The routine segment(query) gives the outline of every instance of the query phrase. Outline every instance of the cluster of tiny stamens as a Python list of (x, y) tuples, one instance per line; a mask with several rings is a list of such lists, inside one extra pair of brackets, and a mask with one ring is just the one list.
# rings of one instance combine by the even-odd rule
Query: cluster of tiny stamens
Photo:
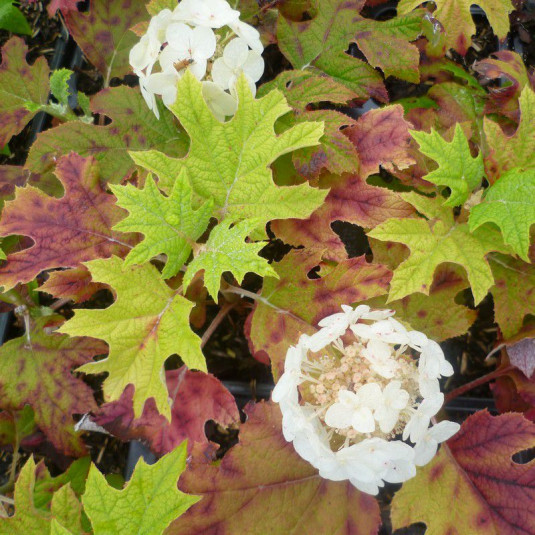
[[(401, 388), (408, 392), (410, 397), (406, 408), (400, 412), (397, 424), (390, 433), (383, 433), (378, 426), (373, 433), (361, 433), (350, 427), (339, 429), (330, 428), (325, 422), (324, 416), (329, 407), (337, 401), (339, 390), (346, 390), (357, 393), (362, 386), (368, 383), (377, 383), (383, 389), (391, 382), (374, 371), (370, 362), (361, 355), (365, 346), (358, 340), (345, 347), (340, 339), (322, 351), (321, 356), (309, 353), (309, 358), (302, 363), (303, 381), (298, 389), (305, 405), (315, 409), (315, 413), (327, 428), (331, 444), (334, 448), (339, 447), (342, 440), (344, 447), (365, 438), (377, 437), (389, 440), (400, 434), (413, 413), (421, 397), (418, 387), (418, 372), (416, 363), (411, 355), (406, 354), (407, 346), (400, 346), (392, 356), (397, 363), (396, 380), (401, 381)], [(326, 354), (326, 349), (331, 354)]]

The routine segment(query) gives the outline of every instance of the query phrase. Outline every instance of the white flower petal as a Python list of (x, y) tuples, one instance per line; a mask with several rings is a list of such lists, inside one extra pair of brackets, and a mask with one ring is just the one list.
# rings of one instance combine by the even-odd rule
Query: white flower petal
[(372, 412), (369, 408), (365, 407), (361, 407), (353, 411), (351, 422), (352, 427), (357, 431), (361, 433), (372, 433), (375, 429), (375, 421)]
[(327, 411), (324, 418), (327, 425), (333, 428), (338, 429), (343, 429), (347, 428), (351, 426), (353, 413), (345, 404), (339, 403), (334, 403)]
[(243, 39), (239, 38), (235, 38), (230, 41), (225, 47), (223, 54), (223, 59), (226, 64), (230, 69), (234, 70), (238, 68), (241, 68), (248, 58), (249, 50), (247, 44)]
[(240, 38), (244, 39), (249, 47), (253, 50), (260, 54), (263, 52), (263, 46), (260, 39), (260, 35), (258, 31), (252, 26), (241, 21), (238, 20), (228, 25)]
[(261, 77), (264, 71), (264, 61), (261, 55), (254, 51), (249, 51), (246, 61), (242, 65), (242, 70), (253, 82), (257, 82)]
[(224, 90), (229, 89), (230, 85), (230, 81), (234, 74), (233, 70), (226, 64), (223, 58), (219, 58), (214, 61), (212, 66), (211, 75), (213, 82), (220, 86)]
[(461, 426), (458, 423), (444, 420), (430, 428), (428, 432), (431, 437), (439, 443), (449, 440), (450, 438), (458, 432)]

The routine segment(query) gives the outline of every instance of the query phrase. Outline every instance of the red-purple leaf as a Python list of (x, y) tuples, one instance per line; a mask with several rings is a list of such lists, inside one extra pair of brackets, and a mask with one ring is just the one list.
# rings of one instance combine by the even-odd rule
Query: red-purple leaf
[(443, 534), (449, 533), (468, 534), (517, 535), (534, 533), (535, 519), (535, 459), (523, 465), (512, 460), (513, 454), (532, 447), (535, 443), (535, 425), (519, 414), (509, 414), (493, 417), (486, 411), (481, 411), (467, 418), (458, 434), (449, 440), (432, 462), (418, 473), (417, 477), (405, 483), (400, 491), (395, 495), (392, 506), (392, 522), (395, 530), (415, 522), (426, 522), (428, 533)]
[(85, 266), (81, 266), (64, 270), (50, 272), (47, 281), (39, 287), (38, 290), (52, 295), (58, 299), (68, 299), (78, 303), (84, 302), (91, 298), (96, 292), (106, 287), (104, 284), (93, 282), (90, 274), (88, 270)]
[(512, 364), (521, 370), (527, 378), (531, 378), (535, 371), (535, 338), (526, 338), (514, 344), (509, 346), (507, 350), (511, 364)]
[(374, 498), (358, 491), (349, 482), (334, 482), (322, 479), (314, 468), (299, 457), (295, 452), (292, 444), (285, 441), (281, 432), (281, 416), (279, 407), (270, 403), (262, 403), (248, 407), (248, 421), (240, 427), (240, 442), (227, 453), (220, 464), (211, 463), (200, 447), (196, 448), (188, 468), (181, 477), (179, 484), (181, 490), (203, 496), (201, 500), (169, 527), (167, 533), (171, 535), (235, 535), (241, 533), (252, 535), (278, 534), (365, 535), (376, 535), (380, 524), (379, 508)]
[(76, 267), (82, 262), (98, 258), (106, 258), (114, 254), (125, 255), (129, 247), (124, 234), (110, 230), (114, 225), (125, 216), (125, 211), (115, 205), (115, 198), (105, 192), (99, 180), (99, 174), (93, 158), (85, 158), (73, 153), (59, 160), (56, 170), (57, 175), (65, 188), (65, 195), (59, 199), (45, 195), (39, 190), (30, 186), (18, 189), (15, 199), (5, 204), (0, 223), (0, 234), (4, 236), (16, 234), (30, 237), (34, 242), (33, 246), (20, 252), (8, 255), (7, 261), (0, 269), (0, 282), (7, 291), (18, 283), (32, 281), (42, 270), (59, 267)]
[(119, 400), (102, 406), (95, 418), (95, 422), (103, 427), (122, 440), (127, 441), (135, 439), (145, 441), (156, 455), (163, 455), (171, 451), (187, 438), (189, 452), (195, 444), (209, 445), (205, 432), (206, 421), (213, 420), (225, 428), (239, 424), (239, 413), (233, 396), (222, 384), (219, 380), (210, 374), (189, 371), (184, 365), (181, 369), (166, 372), (167, 386), (172, 405), (170, 423), (157, 410), (153, 398), (148, 400), (140, 418), (134, 419), (132, 400), (133, 388), (129, 385)]

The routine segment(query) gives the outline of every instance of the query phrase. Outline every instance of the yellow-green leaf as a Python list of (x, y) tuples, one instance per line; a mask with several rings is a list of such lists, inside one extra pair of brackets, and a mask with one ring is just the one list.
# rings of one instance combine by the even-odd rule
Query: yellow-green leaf
[(317, 145), (323, 133), (323, 124), (319, 122), (302, 122), (276, 136), (274, 130), (275, 121), (290, 110), (282, 93), (276, 90), (259, 99), (254, 98), (244, 76), (239, 79), (236, 88), (239, 102), (236, 114), (229, 122), (221, 123), (215, 118), (202, 97), (201, 83), (188, 71), (178, 83), (177, 101), (170, 108), (191, 138), (189, 153), (184, 159), (171, 158), (157, 151), (135, 152), (130, 154), (136, 163), (159, 176), (159, 185), (165, 192), (171, 189), (180, 171), (184, 168), (195, 193), (206, 200), (212, 198), (220, 219), (227, 217), (236, 220), (254, 217), (265, 223), (273, 219), (297, 218), (302, 219), (308, 217), (323, 201), (328, 192), (311, 187), (306, 183), (295, 186), (279, 187), (274, 184), (269, 165), (280, 156), (302, 147)]
[(169, 355), (178, 354), (189, 368), (206, 371), (206, 364), (200, 348), (200, 339), (190, 328), (189, 317), (193, 304), (166, 285), (156, 268), (150, 264), (128, 267), (117, 256), (104, 260), (98, 259), (86, 263), (94, 281), (110, 285), (116, 293), (116, 300), (109, 308), (101, 310), (77, 310), (73, 318), (63, 325), (60, 331), (73, 336), (88, 336), (101, 339), (108, 343), (111, 352), (107, 358), (82, 366), (79, 370), (90, 374), (109, 373), (103, 384), (104, 397), (108, 401), (118, 400), (128, 384), (135, 385), (133, 403), (135, 416), (140, 417), (147, 398), (154, 397), (159, 411), (170, 420), (170, 408), (168, 404), (168, 394), (163, 373), (163, 366)]
[(162, 253), (168, 256), (162, 275), (165, 279), (176, 275), (190, 254), (194, 243), (207, 228), (213, 208), (213, 201), (209, 200), (196, 210), (192, 208), (192, 191), (184, 171), (177, 178), (168, 197), (162, 196), (151, 175), (147, 177), (144, 189), (139, 189), (131, 185), (110, 187), (118, 200), (118, 204), (129, 211), (129, 215), (113, 228), (125, 232), (139, 232), (145, 234), (145, 239), (135, 246), (125, 259), (125, 265), (141, 264)]
[(129, 482), (124, 489), (118, 490), (109, 486), (103, 474), (93, 465), (90, 470), (86, 486), (86, 490), (82, 498), (84, 509), (91, 521), (95, 535), (130, 534), (160, 535), (172, 521), (181, 515), (190, 507), (198, 501), (200, 497), (183, 493), (177, 489), (177, 479), (185, 468), (187, 451), (184, 442), (178, 448), (163, 457), (155, 465), (148, 465), (140, 459)]
[(264, 243), (246, 243), (245, 239), (258, 225), (258, 220), (245, 220), (230, 228), (228, 222), (222, 222), (213, 229), (207, 242), (200, 252), (188, 266), (183, 283), (186, 288), (198, 271), (204, 270), (204, 283), (211, 296), (216, 300), (220, 285), (221, 275), (227, 271), (231, 272), (240, 284), (247, 272), (253, 272), (263, 276), (269, 276), (278, 277), (277, 274), (264, 258), (258, 256), (258, 252), (264, 247)]

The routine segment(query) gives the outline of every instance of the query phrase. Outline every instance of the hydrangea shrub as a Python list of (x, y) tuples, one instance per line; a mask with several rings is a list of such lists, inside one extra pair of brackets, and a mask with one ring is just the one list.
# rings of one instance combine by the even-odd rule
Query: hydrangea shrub
[[(29, 61), (24, 41), (14, 36), (3, 45), (0, 69), (0, 147), (11, 146), (38, 112), (54, 118), (32, 143), (24, 164), (0, 165), (0, 299), (4, 311), (13, 311), (14, 327), (0, 350), (0, 446), (11, 464), (0, 484), (0, 533), (69, 533), (376, 534), (388, 513), (394, 530), (424, 521), (428, 533), (505, 534), (534, 533), (534, 460), (515, 457), (535, 445), (535, 275), (530, 228), (535, 220), (535, 78), (519, 54), (504, 49), (468, 65), (475, 28), (468, 3), (449, 0), (426, 3), (403, 0), (387, 21), (369, 18), (375, 1), (152, 0), (147, 4), (125, 0), (93, 0), (85, 12), (70, 0), (49, 2), (50, 15), (59, 9), (68, 29), (99, 77), (100, 92), (73, 92), (70, 69), (50, 70), (44, 57)], [(141, 440), (158, 458), (152, 467), (139, 460), (129, 483), (106, 472), (92, 444), (104, 437), (105, 444)], [(238, 377), (244, 367), (262, 369), (275, 380), (271, 398), (239, 407), (220, 377)], [(499, 415), (481, 410), (467, 418), (448, 410), (448, 401), (489, 383)], [(515, 3), (481, 3), (498, 41), (504, 42)], [(493, 333), (480, 343), (488, 355), (475, 354), (472, 341), (483, 333)], [(232, 329), (242, 343), (237, 357), (225, 329)]]

